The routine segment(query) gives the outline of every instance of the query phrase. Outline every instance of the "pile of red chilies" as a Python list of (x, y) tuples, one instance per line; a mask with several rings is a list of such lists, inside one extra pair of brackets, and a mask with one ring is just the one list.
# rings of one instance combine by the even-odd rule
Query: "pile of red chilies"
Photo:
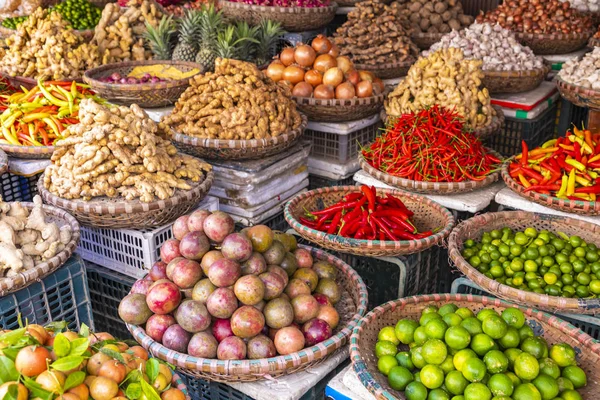
[(469, 132), (465, 132), (462, 118), (456, 112), (436, 105), (416, 113), (405, 114), (394, 120), (393, 125), (388, 126), (384, 134), (379, 137), (368, 147), (361, 151), (368, 163), (375, 168), (390, 175), (416, 181), (439, 182), (459, 182), (469, 180), (482, 180), (497, 169), (501, 160), (488, 152), (479, 139)]
[(300, 222), (310, 228), (339, 236), (357, 239), (378, 240), (417, 240), (432, 235), (432, 231), (418, 233), (414, 225), (409, 219), (415, 214), (407, 209), (400, 199), (388, 194), (384, 197), (377, 196), (375, 187), (362, 186), (361, 191), (347, 194), (342, 201), (322, 210), (316, 211), (306, 211), (305, 217), (300, 217)]

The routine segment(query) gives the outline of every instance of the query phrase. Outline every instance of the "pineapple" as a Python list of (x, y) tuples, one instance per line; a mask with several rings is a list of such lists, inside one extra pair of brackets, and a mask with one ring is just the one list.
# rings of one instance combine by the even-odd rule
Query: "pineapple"
[(146, 22), (146, 30), (143, 35), (149, 47), (153, 54), (153, 58), (159, 60), (170, 60), (172, 51), (172, 39), (175, 32), (172, 19), (172, 16), (163, 16), (156, 28)]
[(240, 32), (233, 26), (230, 25), (224, 30), (218, 33), (215, 51), (216, 56), (221, 58), (238, 59), (243, 59), (244, 54), (246, 51), (242, 45), (246, 42), (259, 43), (255, 38), (246, 36), (239, 37), (235, 34)]
[(276, 52), (276, 42), (285, 32), (281, 27), (280, 23), (267, 20), (262, 20), (259, 26), (258, 38), (258, 42), (256, 46), (255, 63), (260, 66), (266, 64)]
[(197, 10), (187, 10), (179, 25), (179, 31), (178, 42), (173, 52), (172, 59), (182, 61), (194, 61), (197, 53), (199, 49), (198, 42), (203, 15), (201, 11)]
[(250, 41), (251, 43), (239, 47), (238, 51), (237, 58), (244, 61), (252, 62), (256, 53), (256, 46), (258, 43), (257, 37), (258, 37), (260, 28), (257, 26), (251, 28), (246, 22), (238, 22), (235, 26), (234, 37), (238, 40), (243, 39), (243, 41)]
[(200, 46), (195, 58), (195, 62), (204, 66), (206, 71), (212, 71), (214, 68), (214, 62), (216, 58), (215, 51), (218, 33), (223, 29), (224, 22), (221, 12), (217, 12), (212, 3), (211, 5), (202, 9), (202, 14), (203, 16), (200, 31)]

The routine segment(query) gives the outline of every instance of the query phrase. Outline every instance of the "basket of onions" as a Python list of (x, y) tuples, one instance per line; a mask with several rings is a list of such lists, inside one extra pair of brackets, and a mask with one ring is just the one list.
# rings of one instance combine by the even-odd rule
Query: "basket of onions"
[(319, 34), (310, 45), (301, 43), (284, 49), (275, 60), (270, 63), (266, 70), (266, 75), (276, 82), (289, 86), (292, 92), (292, 97), (296, 102), (300, 111), (306, 115), (310, 121), (327, 122), (339, 122), (362, 119), (378, 113), (384, 103), (384, 85), (382, 81), (369, 71), (358, 70), (347, 56), (340, 56), (337, 47), (327, 38)]

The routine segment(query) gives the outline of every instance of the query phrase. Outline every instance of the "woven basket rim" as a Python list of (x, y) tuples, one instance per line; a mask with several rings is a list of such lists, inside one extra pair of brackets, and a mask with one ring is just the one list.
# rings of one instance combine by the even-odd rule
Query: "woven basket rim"
[[(393, 176), (385, 172), (378, 170), (368, 163), (360, 151), (358, 157), (360, 166), (363, 171), (377, 179), (396, 188), (419, 193), (432, 195), (465, 193), (484, 188), (499, 180), (501, 174), (500, 170), (486, 176), (486, 178), (480, 181), (475, 181), (471, 180), (460, 182), (435, 182), (417, 181)], [(485, 147), (487, 151), (498, 158), (502, 159), (501, 155), (490, 148)]]
[(193, 188), (189, 190), (177, 190), (174, 196), (165, 200), (158, 200), (148, 203), (143, 203), (138, 200), (129, 201), (120, 197), (111, 199), (113, 200), (118, 199), (118, 202), (107, 203), (100, 199), (106, 199), (106, 197), (101, 197), (91, 201), (77, 200), (70, 200), (64, 199), (50, 192), (43, 184), (45, 172), (39, 179), (38, 184), (38, 190), (44, 199), (52, 204), (65, 209), (80, 212), (92, 212), (97, 215), (133, 214), (140, 213), (146, 213), (149, 211), (165, 209), (175, 206), (183, 202), (187, 201), (187, 194), (193, 192), (207, 192), (214, 180), (214, 174), (212, 170), (205, 173), (204, 180), (197, 182), (187, 181)]
[[(28, 84), (33, 86), (37, 86), (37, 78), (26, 77), (17, 75), (13, 76), (9, 74), (2, 70), (0, 70), (0, 76), (5, 77), (3, 78), (11, 80), (19, 81), (23, 83)], [(84, 77), (80, 76), (79, 77), (60, 80), (59, 81), (65, 82), (69, 82), (74, 81), (78, 83), (83, 83), (83, 78)]]
[(517, 39), (526, 39), (549, 40), (558, 40), (556, 41), (565, 40), (572, 40), (588, 38), (595, 33), (592, 29), (590, 31), (578, 33), (576, 32), (571, 32), (567, 34), (563, 33), (539, 33), (519, 32), (515, 32)]
[(417, 243), (410, 248), (417, 251), (421, 251), (443, 241), (450, 233), (455, 223), (455, 218), (449, 210), (430, 199), (422, 195), (396, 189), (392, 189), (376, 188), (377, 193), (390, 194), (400, 198), (411, 198), (424, 204), (446, 216), (446, 224), (443, 229), (426, 238), (414, 240), (387, 241), (358, 239), (347, 238), (309, 228), (300, 223), (292, 214), (292, 209), (299, 201), (325, 193), (334, 192), (360, 192), (360, 187), (356, 186), (335, 186), (331, 187), (314, 189), (297, 195), (287, 202), (284, 208), (284, 216), (289, 225), (296, 231), (319, 239), (326, 242), (337, 243), (343, 242), (347, 247), (368, 248), (372, 248), (375, 250), (387, 249), (391, 250), (400, 249), (406, 249), (410, 244)]
[(545, 64), (539, 68), (535, 68), (527, 70), (513, 71), (489, 70), (483, 70), (484, 76), (503, 78), (512, 78), (531, 77), (535, 77), (542, 74), (547, 74), (551, 68)]
[(559, 90), (563, 90), (569, 92), (574, 93), (591, 98), (595, 98), (600, 97), (600, 90), (595, 90), (591, 88), (586, 88), (582, 86), (571, 83), (564, 80), (559, 76), (555, 77), (556, 84)]
[(329, 6), (319, 7), (299, 7), (265, 6), (250, 4), (236, 2), (225, 0), (219, 0), (219, 4), (221, 8), (226, 7), (232, 9), (237, 8), (257, 11), (286, 13), (297, 14), (301, 13), (305, 14), (328, 13), (336, 10), (338, 6), (336, 2), (331, 2)]
[(486, 291), (516, 303), (523, 302), (543, 309), (552, 308), (558, 311), (581, 310), (595, 310), (600, 309), (600, 299), (570, 298), (524, 291), (507, 286), (485, 276), (467, 262), (462, 256), (460, 250), (463, 242), (459, 243), (460, 235), (464, 232), (472, 231), (473, 227), (482, 226), (482, 222), (491, 221), (517, 219), (521, 221), (527, 218), (531, 219), (540, 218), (559, 222), (576, 227), (593, 229), (596, 225), (585, 221), (561, 216), (540, 214), (523, 211), (502, 211), (477, 215), (458, 224), (450, 234), (448, 242), (448, 252), (451, 259), (458, 269), (469, 278), (474, 281)]
[(7, 155), (4, 151), (0, 150), (0, 174), (2, 174), (7, 171), (8, 167), (8, 159)]
[(360, 98), (356, 97), (351, 99), (318, 99), (311, 97), (304, 97), (292, 96), (292, 99), (300, 106), (304, 105), (317, 106), (327, 107), (350, 106), (357, 106), (375, 104), (379, 103), (383, 104), (386, 92), (381, 94), (368, 97), (364, 98)]
[(32, 155), (34, 154), (46, 156), (49, 158), (55, 150), (55, 146), (26, 146), (7, 144), (0, 144), (0, 149), (7, 154), (19, 156), (19, 155), (26, 154)]
[(182, 391), (185, 396), (186, 400), (192, 400), (191, 395), (190, 397), (189, 391), (181, 376), (175, 372), (173, 372), (172, 377), (171, 386), (176, 388)]
[[(500, 299), (469, 294), (429, 294), (412, 296), (390, 301), (374, 308), (358, 322), (351, 335), (349, 348), (352, 367), (362, 384), (378, 399), (398, 399), (398, 397), (384, 389), (379, 383), (378, 379), (369, 372), (361, 353), (361, 349), (358, 344), (364, 327), (387, 312), (410, 305), (435, 302), (464, 302), (508, 308), (515, 307), (524, 312), (527, 320), (533, 319), (541, 321), (553, 328), (575, 338), (583, 346), (596, 354), (600, 355), (600, 343), (575, 326), (551, 314), (531, 308), (525, 307)], [(373, 349), (363, 349), (368, 352)]]
[[(193, 62), (169, 60), (146, 60), (142, 61), (131, 61), (114, 63), (102, 65), (88, 70), (84, 73), (83, 80), (93, 88), (97, 89), (128, 92), (141, 92), (175, 88), (189, 85), (189, 81), (195, 76), (202, 73), (203, 69), (202, 65)], [(183, 66), (193, 67), (198, 69), (198, 73), (187, 78), (184, 78), (155, 83), (131, 84), (124, 84), (104, 82), (96, 78), (98, 75), (118, 69), (141, 66), (147, 65), (156, 65)]]
[[(348, 278), (358, 286), (359, 299), (356, 305), (356, 311), (347, 325), (330, 338), (316, 345), (288, 355), (281, 355), (265, 359), (247, 360), (220, 360), (195, 357), (168, 349), (161, 344), (156, 342), (148, 336), (143, 328), (134, 325), (126, 324), (127, 328), (138, 342), (156, 356), (163, 356), (163, 352), (168, 353), (170, 357), (175, 357), (173, 361), (179, 367), (201, 371), (210, 374), (216, 374), (209, 369), (224, 366), (226, 371), (244, 369), (248, 371), (246, 375), (256, 376), (283, 372), (289, 368), (288, 363), (298, 363), (304, 355), (310, 360), (301, 364), (307, 364), (329, 355), (345, 345), (358, 321), (365, 315), (368, 307), (368, 291), (360, 275), (349, 265), (339, 258), (318, 248), (299, 244), (298, 246), (307, 250), (316, 258), (328, 261), (334, 264), (340, 272), (344, 272)], [(276, 367), (276, 371), (271, 370), (272, 365)], [(236, 377), (244, 374), (235, 373)]]
[(524, 192), (524, 187), (511, 177), (508, 171), (509, 162), (513, 159), (506, 160), (502, 168), (501, 175), (508, 188), (522, 197), (542, 205), (547, 206), (552, 205), (552, 207), (562, 210), (567, 213), (575, 211), (583, 214), (588, 213), (592, 215), (600, 213), (600, 202), (596, 202), (581, 200), (560, 199), (557, 197), (532, 191)]
[(355, 68), (358, 70), (364, 70), (375, 69), (379, 70), (384, 69), (394, 69), (404, 67), (409, 67), (416, 62), (416, 57), (410, 56), (404, 61), (396, 61), (387, 63), (373, 64), (364, 64), (354, 63)]
[[(26, 270), (13, 277), (8, 278), (4, 277), (0, 278), (0, 297), (4, 296), (17, 290), (21, 289), (53, 272), (62, 266), (71, 256), (75, 250), (79, 242), (80, 236), (80, 226), (77, 220), (65, 210), (55, 207), (51, 205), (43, 204), (42, 207), (45, 213), (55, 219), (60, 219), (71, 227), (72, 238), (62, 251), (56, 254), (51, 258), (34, 266), (34, 267)], [(34, 206), (34, 202), (21, 202), (22, 206), (31, 210)]]
[(172, 133), (172, 141), (176, 143), (181, 143), (193, 146), (220, 149), (258, 148), (263, 148), (272, 146), (282, 142), (292, 142), (302, 135), (308, 123), (307, 117), (303, 114), (299, 113), (302, 119), (301, 125), (297, 128), (275, 137), (271, 137), (261, 139), (239, 140), (214, 139), (190, 136), (177, 132), (171, 128)]

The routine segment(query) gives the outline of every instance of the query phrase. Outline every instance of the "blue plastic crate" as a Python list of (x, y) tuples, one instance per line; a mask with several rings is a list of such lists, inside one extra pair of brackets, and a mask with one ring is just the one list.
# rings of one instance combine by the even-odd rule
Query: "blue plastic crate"
[(30, 202), (37, 193), (37, 183), (42, 173), (41, 173), (27, 177), (13, 174), (8, 172), (0, 175), (0, 194), (3, 200), (8, 202), (13, 201), (17, 201)]
[(62, 267), (43, 279), (15, 292), (0, 298), (0, 329), (14, 329), (19, 327), (19, 315), (23, 322), (33, 323), (43, 325), (53, 321), (67, 321), (70, 329), (77, 330), (84, 323), (94, 330), (92, 308), (84, 264), (80, 257), (75, 255), (68, 260)]

